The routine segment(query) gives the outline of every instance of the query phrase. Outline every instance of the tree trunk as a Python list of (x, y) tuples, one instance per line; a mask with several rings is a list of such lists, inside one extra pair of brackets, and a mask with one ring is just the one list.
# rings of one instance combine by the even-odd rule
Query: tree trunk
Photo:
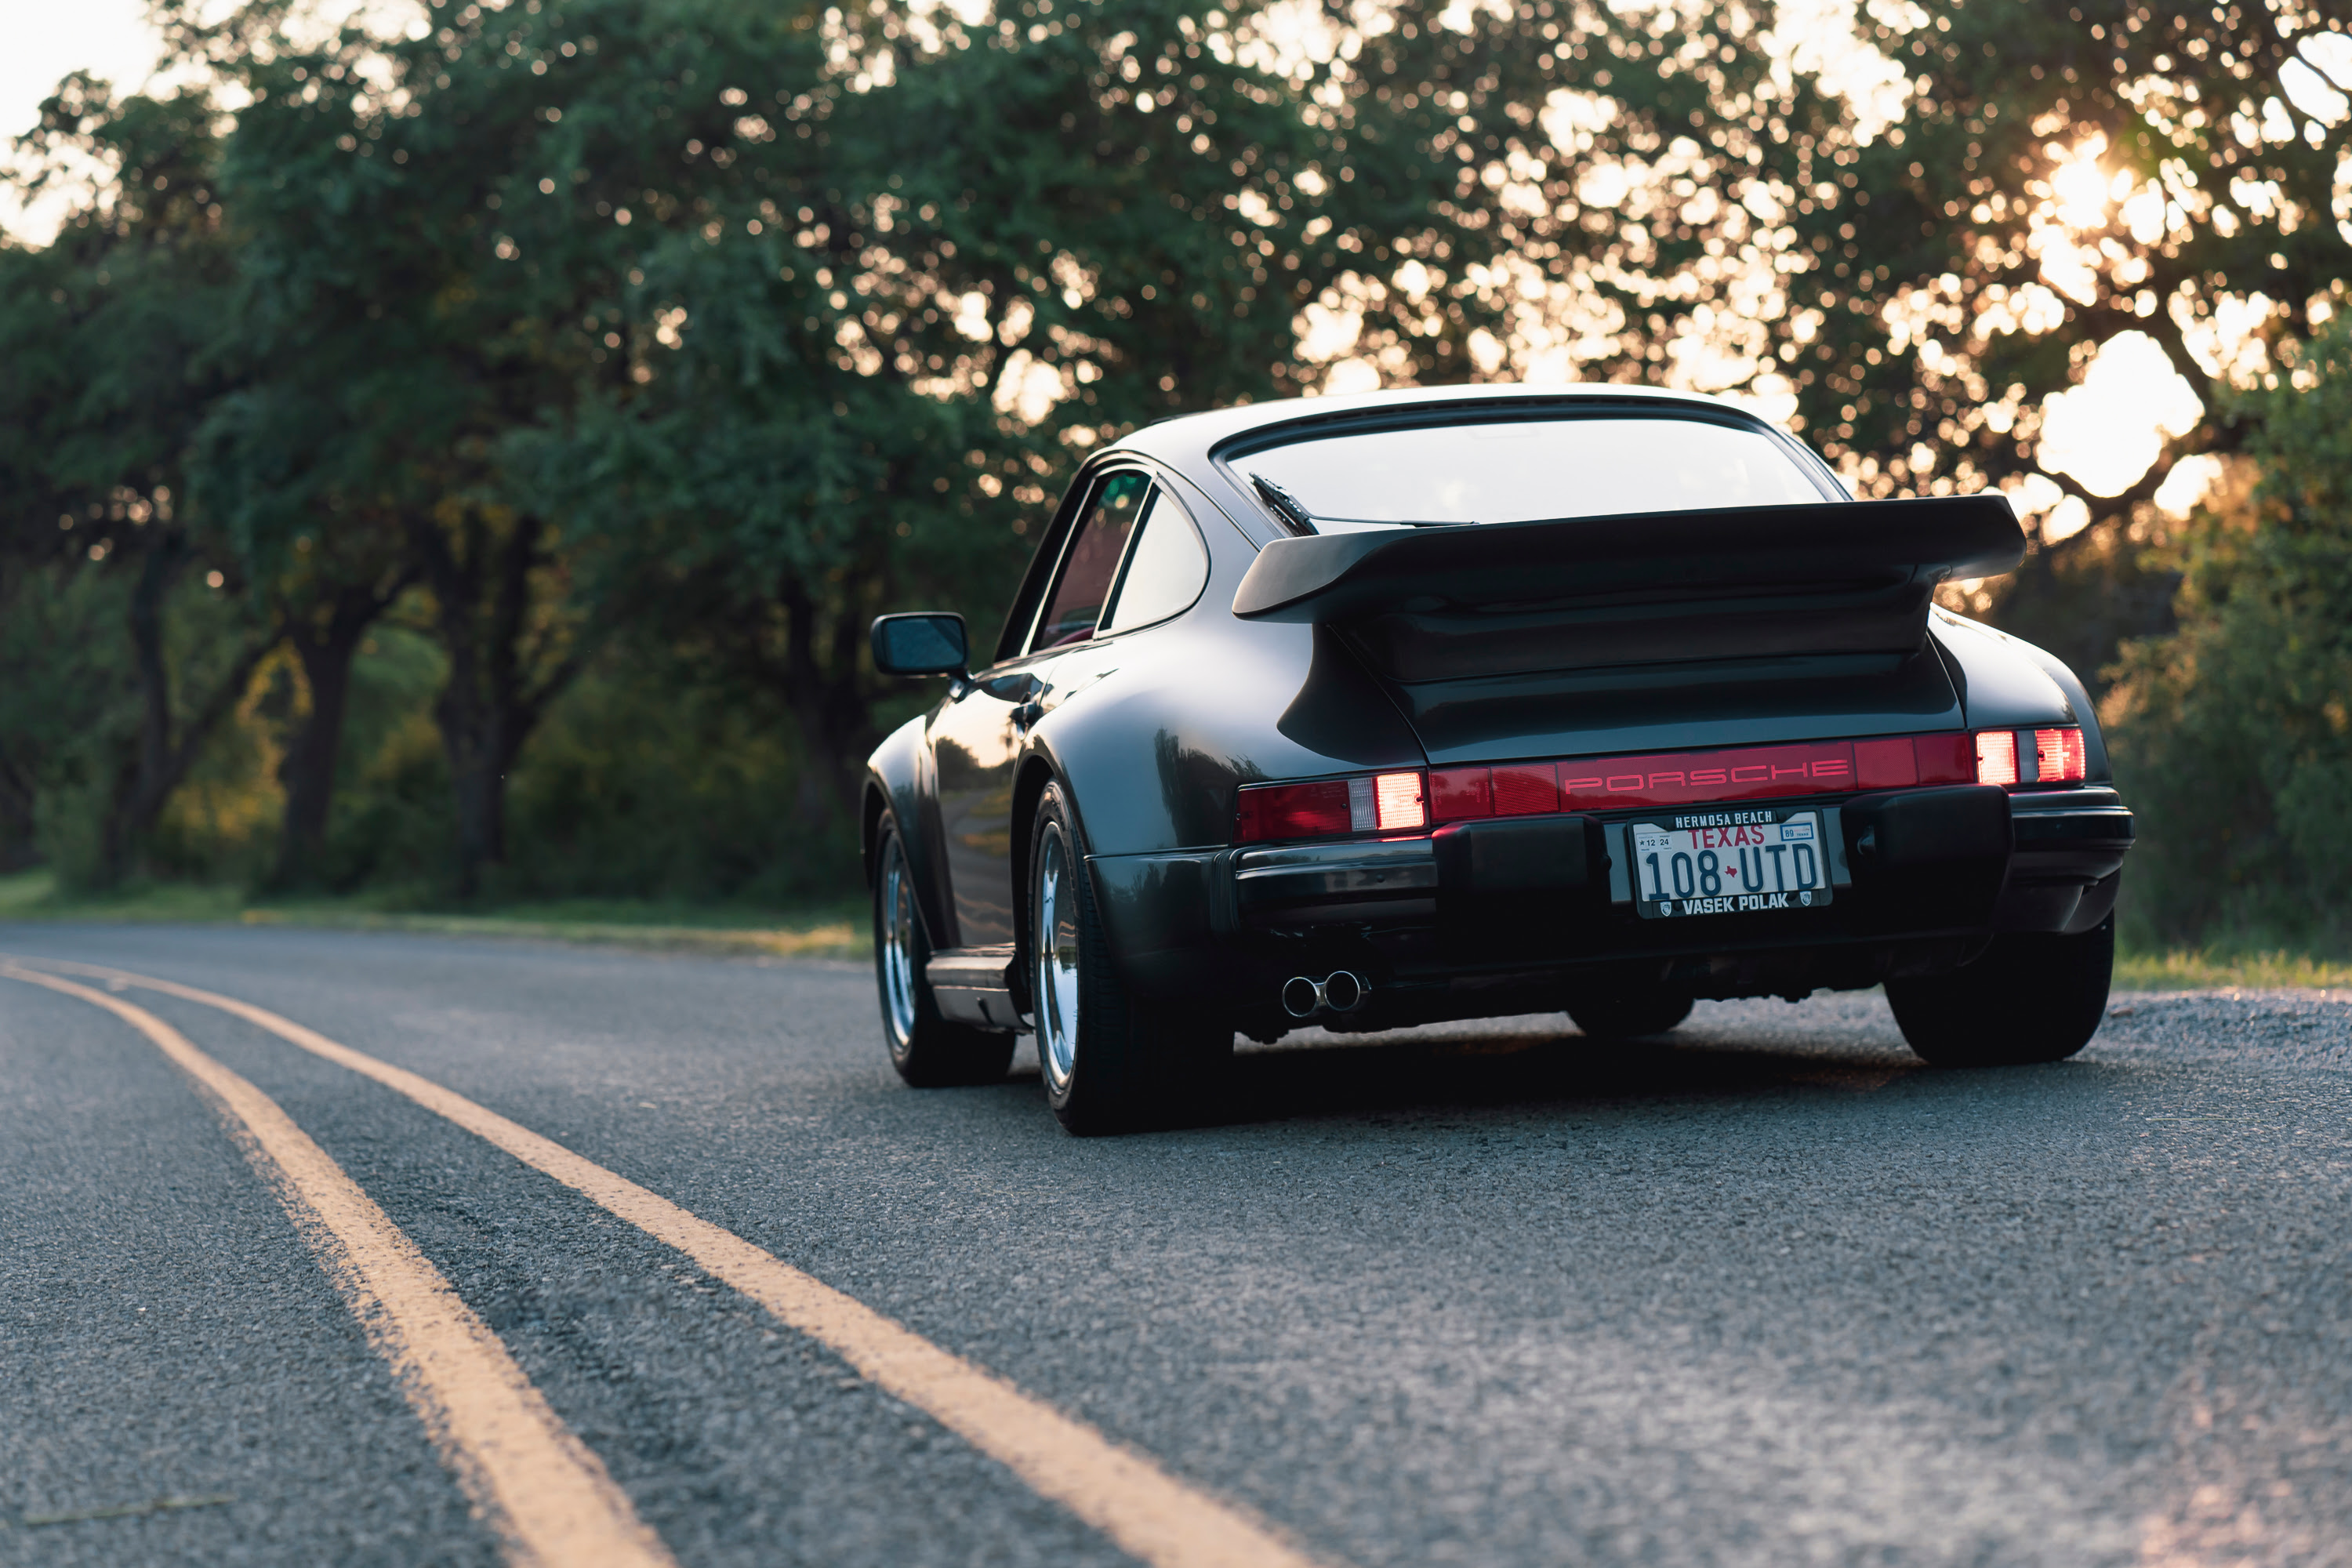
[(141, 699), (141, 721), (134, 751), (121, 760), (101, 834), (100, 876), (103, 886), (116, 886), (128, 875), (136, 843), (162, 806), (155, 789), (169, 760), (172, 728), (171, 692), (163, 649), (163, 605), (188, 556), (184, 541), (176, 532), (159, 541), (144, 553), (129, 605), (128, 626), (133, 656), (133, 671)]
[(425, 582), (436, 598), (437, 628), (449, 662), (449, 679), (434, 709), (450, 773), (457, 826), (457, 891), (466, 900), (479, 895), (485, 872), (506, 861), (504, 804), (508, 774), (549, 704), (578, 673), (589, 650), (583, 643), (533, 680), (539, 650), (530, 646), (532, 574), (543, 563), (547, 529), (537, 518), (520, 517), (501, 539), (478, 516), (468, 519), (456, 541), (430, 518), (414, 519), (408, 528)]
[(449, 752), (457, 833), (459, 895), (469, 900), (479, 894), (483, 871), (504, 864), (506, 858), (504, 807), (506, 774), (488, 747), (468, 743), (476, 737), (457, 735), (445, 726), (445, 741)]
[(169, 591), (192, 556), (184, 537), (174, 533), (158, 541), (147, 552), (130, 602), (129, 626), (142, 711), (137, 747), (120, 763), (101, 829), (100, 875), (105, 886), (118, 885), (131, 870), (134, 858), (206, 740), (235, 706), (282, 633), (273, 626), (247, 646), (184, 725), (174, 720), (171, 676), (165, 657), (163, 611)]
[(0, 752), (0, 874), (28, 868), (37, 863), (39, 853), (36, 838), (36, 790), (30, 773)]
[(387, 587), (355, 585), (340, 588), (330, 602), (325, 618), (292, 622), (288, 632), (303, 670), (310, 695), (310, 710), (281, 763), (278, 774), (286, 795), (280, 853), (273, 881), (282, 889), (316, 883), (320, 875), (346, 713), (352, 663), (367, 631), (407, 584), (402, 577)]
[(803, 750), (803, 766), (796, 789), (795, 808), (803, 825), (813, 832), (854, 816), (858, 793), (856, 765), (876, 741), (867, 700), (856, 676), (856, 649), (860, 628), (855, 616), (845, 613), (836, 618), (826, 658), (818, 656), (817, 613), (812, 597), (798, 579), (786, 579), (778, 589), (787, 617), (781, 694), (799, 730)]

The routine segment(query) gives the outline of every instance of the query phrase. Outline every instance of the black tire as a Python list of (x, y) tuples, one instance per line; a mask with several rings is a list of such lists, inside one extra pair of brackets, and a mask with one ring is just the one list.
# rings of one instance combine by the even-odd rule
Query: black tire
[(1232, 1053), (1232, 1026), (1133, 998), (1117, 974), (1072, 816), (1058, 784), (1048, 784), (1040, 800), (1032, 829), (1024, 959), (1028, 967), (1038, 1052), (1049, 1105), (1065, 1129), (1076, 1135), (1126, 1131), (1168, 1120), (1195, 1107)]
[(886, 1039), (893, 1067), (908, 1085), (924, 1088), (982, 1084), (1003, 1079), (1017, 1040), (1012, 1033), (983, 1030), (943, 1018), (923, 972), (931, 952), (913, 898), (911, 874), (894, 820), (886, 817), (880, 826), (876, 857), (874, 936), (877, 981)]
[(2073, 1056), (2087, 1044), (2103, 1021), (2111, 982), (2115, 940), (2113, 916), (2082, 935), (2017, 934), (1996, 937), (1982, 956), (1954, 972), (1932, 977), (1888, 980), (1884, 987), (1896, 1020), (1914, 1053), (1936, 1067), (1993, 1067), (2053, 1062)]
[(1657, 985), (1636, 983), (1604, 982), (1578, 987), (1570, 992), (1566, 1011), (1582, 1032), (1591, 1039), (1614, 1042), (1663, 1035), (1676, 1027), (1688, 1017), (1694, 1006), (1693, 997)]

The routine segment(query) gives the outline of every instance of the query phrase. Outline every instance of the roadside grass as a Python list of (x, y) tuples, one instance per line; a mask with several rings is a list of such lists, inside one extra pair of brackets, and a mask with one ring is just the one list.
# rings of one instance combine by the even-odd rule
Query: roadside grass
[(2321, 989), (2352, 988), (2352, 963), (2285, 949), (2236, 951), (2222, 949), (2173, 949), (2162, 952), (2118, 951), (2114, 981), (2116, 990)]
[(509, 938), (625, 947), (645, 951), (756, 957), (865, 958), (871, 950), (862, 903), (824, 904), (791, 911), (624, 900), (519, 901), (464, 911), (399, 906), (394, 899), (371, 897), (258, 899), (237, 888), (162, 882), (99, 897), (60, 893), (50, 873), (38, 870), (0, 878), (0, 921), (185, 923), (401, 931), (445, 936)]
[[(454, 937), (512, 938), (719, 955), (865, 959), (871, 952), (863, 903), (843, 902), (787, 911), (623, 900), (520, 901), (464, 911), (403, 906), (397, 895), (257, 900), (239, 888), (161, 882), (108, 896), (72, 896), (58, 892), (49, 873), (38, 870), (0, 878), (0, 921), (161, 922), (403, 931)], [(2118, 991), (2279, 988), (2352, 990), (2352, 963), (2289, 949), (2216, 949), (2118, 950), (2114, 984)]]

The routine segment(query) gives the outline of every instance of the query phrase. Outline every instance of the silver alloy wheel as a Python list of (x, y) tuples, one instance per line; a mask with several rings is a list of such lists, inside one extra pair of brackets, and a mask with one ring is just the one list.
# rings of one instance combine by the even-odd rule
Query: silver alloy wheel
[(903, 1052), (912, 1041), (918, 1020), (915, 984), (916, 943), (912, 891), (903, 850), (895, 833), (889, 837), (881, 883), (881, 960), (884, 1005), (895, 1050)]
[(1079, 958), (1076, 896), (1066, 835), (1058, 823), (1048, 823), (1040, 837), (1034, 898), (1035, 1025), (1040, 1061), (1049, 1089), (1058, 1094), (1066, 1089), (1074, 1070), (1077, 1044)]

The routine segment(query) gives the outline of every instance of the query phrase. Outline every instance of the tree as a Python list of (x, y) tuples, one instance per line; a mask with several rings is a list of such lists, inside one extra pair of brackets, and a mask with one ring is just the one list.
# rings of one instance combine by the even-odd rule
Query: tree
[[(894, 7), (793, 35), (792, 50), (700, 68), (691, 77), (720, 111), (710, 125), (686, 96), (682, 167), (711, 171), (692, 191), (700, 222), (673, 230), (642, 256), (636, 308), (661, 324), (642, 382), (607, 389), (569, 430), (535, 436), (539, 484), (629, 543), (622, 557), (663, 584), (658, 611), (671, 635), (791, 714), (806, 756), (798, 810), (810, 826), (849, 810), (879, 688), (863, 661), (866, 623), (914, 592), (993, 610), (1019, 563), (1023, 537), (1076, 457), (1155, 416), (1298, 390), (1297, 312), (1365, 258), (1472, 243), (1435, 205), (1454, 183), (1379, 104), (1317, 105), (1335, 82), (1322, 68), (1290, 76), (1233, 58), (1233, 30), (1253, 16), (1161, 0), (1114, 0), (1097, 5), (1011, 5), (970, 31), (937, 13), (935, 35)], [(828, 59), (875, 60), (858, 89)]]
[(2119, 771), (2146, 825), (2135, 873), (2139, 917), (2161, 937), (2193, 942), (2221, 934), (2267, 941), (2341, 940), (2352, 917), (2352, 837), (2343, 809), (2352, 789), (2352, 319), (2337, 316), (2300, 353), (2285, 345), (2273, 384), (2234, 401), (2249, 417), (2242, 483), (2221, 492), (2183, 539), (2179, 632), (2129, 647), (2110, 708)]
[[(570, 593), (571, 554), (542, 496), (515, 482), (503, 456), (509, 437), (572, 405), (594, 382), (629, 369), (586, 324), (619, 297), (634, 247), (610, 200), (567, 202), (554, 222), (532, 203), (593, 163), (621, 193), (646, 168), (627, 144), (657, 112), (632, 97), (659, 79), (630, 28), (659, 26), (658, 9), (610, 6), (575, 10), (573, 19), (613, 24), (601, 62), (598, 35), (529, 13), (465, 13), (432, 37), (385, 42), (353, 28), (315, 49), (278, 37), (268, 50), (231, 53), (253, 96), (224, 157), (222, 186), (237, 217), (256, 351), (278, 366), (271, 395), (226, 412), (219, 427), (226, 470), (262, 477), (247, 516), (268, 538), (300, 545), (332, 537), (319, 557), (341, 561), (298, 648), (322, 671), (312, 690), (333, 692), (364, 627), (412, 578), (425, 589), (450, 672), (436, 705), (456, 804), (457, 885), (468, 896), (505, 857), (504, 783), (531, 732), (594, 647), (597, 616)], [(550, 60), (572, 61), (620, 90), (555, 132), (583, 83), (569, 73), (544, 81)], [(298, 458), (275, 461), (291, 416)], [(334, 747), (323, 733), (311, 756), (330, 769)]]
[[(203, 92), (116, 100), (103, 84), (77, 75), (43, 106), (41, 127), (27, 140), (42, 172), (68, 157), (121, 170), (76, 212), (42, 258), (17, 262), (1, 331), (13, 372), (7, 395), (16, 534), (38, 531), (32, 507), (55, 516), (57, 542), (129, 581), (121, 599), (127, 646), (121, 669), (136, 698), (119, 724), (103, 705), (90, 712), (99, 816), (89, 862), (75, 872), (108, 885), (128, 875), (174, 790), (278, 639), (273, 624), (239, 611), (233, 555), (185, 510), (187, 461), (201, 411), (224, 384), (211, 355), (226, 295), (227, 258), (210, 187), (217, 149), (215, 106)], [(205, 634), (175, 637), (173, 623), (194, 614)], [(17, 764), (16, 793), (38, 771)], [(11, 733), (19, 747), (38, 724)]]
[[(1433, 328), (1467, 302), (1509, 294), (1514, 331), (1473, 346), (1480, 374), (1506, 374), (1545, 352), (1566, 353), (1584, 374), (1625, 380), (1662, 376), (1790, 401), (1795, 423), (1868, 494), (1944, 493), (2043, 479), (2084, 504), (2071, 538), (2037, 536), (2039, 552), (2129, 554), (2116, 536), (2183, 456), (2234, 450), (2252, 426), (2222, 413), (2230, 388), (2259, 365), (2218, 360), (2223, 317), (2248, 312), (2261, 340), (2303, 334), (2352, 267), (2337, 181), (2352, 136), (2342, 96), (2352, 53), (2340, 16), (2287, 0), (2169, 10), (2125, 0), (1938, 0), (1866, 10), (1864, 40), (1884, 75), (1857, 97), (1837, 91), (1779, 35), (1772, 7), (1717, 3), (1633, 9), (1562, 0), (1529, 0), (1506, 14), (1400, 7), (1394, 26), (1362, 38), (1354, 89), (1410, 107), (1428, 144), (1460, 155), (1457, 195), (1504, 265), (1425, 276)], [(2129, 332), (2147, 333), (2199, 394), (2205, 414), (2117, 495), (2042, 466), (2044, 400), (2076, 384), (2095, 351)], [(1360, 348), (1376, 360), (1392, 345), (1367, 334)]]

